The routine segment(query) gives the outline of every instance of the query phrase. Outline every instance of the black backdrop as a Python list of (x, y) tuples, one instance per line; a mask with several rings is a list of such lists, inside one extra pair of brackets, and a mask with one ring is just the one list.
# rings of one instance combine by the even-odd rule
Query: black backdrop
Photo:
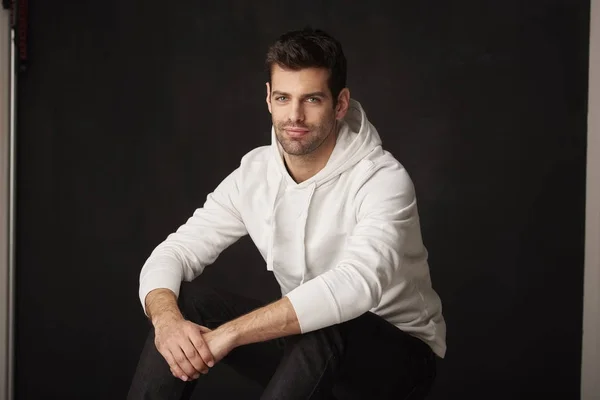
[[(349, 87), (380, 131), (384, 144), (408, 168), (416, 185), (434, 284), (441, 296), (448, 325), (448, 353), (441, 365), (432, 399), (522, 399), (534, 394), (575, 400), (579, 393), (582, 305), (586, 117), (589, 2), (570, 0), (495, 0), (358, 2), (196, 1), (30, 1), (29, 66), (18, 79), (16, 399), (124, 399), (148, 327), (137, 298), (138, 270), (154, 246), (188, 217), (247, 151), (269, 141), (269, 116), (264, 103), (263, 57), (269, 43), (284, 31), (310, 25), (326, 29), (342, 41), (349, 63)], [(226, 251), (205, 277), (247, 295), (266, 299), (278, 290), (251, 242), (245, 238)], [(237, 399), (256, 398), (258, 388), (218, 366), (199, 386), (199, 390)]]

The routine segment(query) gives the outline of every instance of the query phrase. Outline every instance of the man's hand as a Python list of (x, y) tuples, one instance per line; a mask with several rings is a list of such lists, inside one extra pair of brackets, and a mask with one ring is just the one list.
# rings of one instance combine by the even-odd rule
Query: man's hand
[(168, 363), (174, 376), (186, 381), (198, 378), (200, 373), (204, 374), (208, 373), (209, 368), (214, 365), (214, 358), (205, 341), (203, 334), (211, 331), (207, 328), (183, 319), (180, 320), (158, 321), (155, 327), (155, 344), (158, 350)]
[(176, 295), (168, 289), (157, 289), (150, 292), (146, 298), (146, 309), (155, 329), (155, 344), (158, 351), (165, 359), (169, 365), (173, 375), (185, 381), (198, 378), (200, 373), (207, 373), (209, 368), (214, 365), (214, 358), (203, 337), (203, 333), (210, 332), (208, 328), (193, 323), (184, 319), (177, 305)]

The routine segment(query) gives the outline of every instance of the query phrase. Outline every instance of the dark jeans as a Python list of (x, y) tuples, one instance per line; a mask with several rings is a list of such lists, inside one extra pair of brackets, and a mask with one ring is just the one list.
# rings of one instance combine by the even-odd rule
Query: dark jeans
[[(434, 381), (436, 370), (436, 356), (424, 342), (405, 333), (375, 314), (369, 312), (352, 320), (308, 333), (239, 347), (222, 360), (239, 373), (261, 384), (264, 389), (261, 399), (303, 400), (332, 399), (402, 399), (413, 400), (424, 399)], [(179, 306), (187, 319), (213, 329), (226, 322), (264, 305), (256, 301), (209, 287), (198, 280), (191, 283), (182, 283), (179, 299)], [(165, 360), (156, 349), (154, 342), (154, 332), (151, 330), (141, 354), (128, 396), (128, 400), (189, 399), (197, 381), (185, 382), (173, 377)]]

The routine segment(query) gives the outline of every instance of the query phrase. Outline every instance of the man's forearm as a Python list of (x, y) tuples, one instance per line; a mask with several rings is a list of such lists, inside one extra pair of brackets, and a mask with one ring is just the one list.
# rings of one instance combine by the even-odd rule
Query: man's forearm
[(286, 296), (278, 301), (253, 311), (247, 314), (220, 326), (217, 331), (232, 338), (235, 347), (253, 343), (265, 341), (291, 335), (300, 334), (301, 330), (296, 314), (291, 302)]
[(150, 319), (155, 327), (158, 320), (170, 319), (171, 320), (177, 320), (184, 319), (177, 304), (177, 297), (170, 289), (155, 289), (148, 293), (145, 300), (146, 307), (146, 311)]

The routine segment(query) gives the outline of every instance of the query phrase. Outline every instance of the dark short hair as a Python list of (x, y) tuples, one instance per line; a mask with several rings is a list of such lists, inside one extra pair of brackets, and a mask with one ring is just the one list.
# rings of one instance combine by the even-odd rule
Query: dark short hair
[(272, 68), (276, 64), (287, 69), (297, 70), (314, 67), (319, 68), (326, 68), (329, 72), (328, 86), (332, 94), (334, 105), (340, 92), (346, 86), (347, 64), (340, 42), (322, 30), (314, 29), (308, 27), (301, 30), (287, 32), (280, 36), (276, 42), (271, 45), (267, 53), (265, 65), (270, 83)]

